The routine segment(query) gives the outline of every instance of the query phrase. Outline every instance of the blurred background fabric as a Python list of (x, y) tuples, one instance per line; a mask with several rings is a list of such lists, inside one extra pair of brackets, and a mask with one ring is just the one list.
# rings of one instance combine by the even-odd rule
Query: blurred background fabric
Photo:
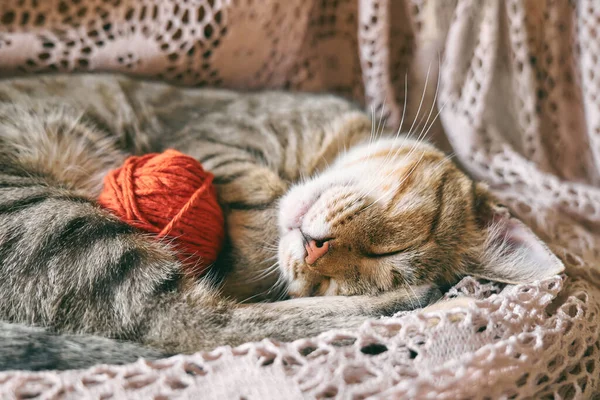
[[(379, 124), (427, 138), (455, 156), (455, 160), (475, 178), (483, 181), (565, 261), (567, 274), (528, 285), (504, 286), (465, 278), (446, 297), (468, 296), (474, 300), (468, 307), (424, 314), (415, 312), (372, 321), (357, 332), (331, 332), (288, 345), (267, 341), (159, 361), (57, 373), (0, 373), (0, 397), (24, 395), (59, 398), (108, 395), (165, 398), (202, 395), (206, 398), (393, 398), (590, 398), (600, 392), (600, 67), (600, 2), (591, 0), (145, 0), (1, 0), (0, 5), (0, 76), (49, 72), (114, 71), (191, 86), (333, 92), (362, 103)], [(332, 345), (342, 337), (348, 345)]]

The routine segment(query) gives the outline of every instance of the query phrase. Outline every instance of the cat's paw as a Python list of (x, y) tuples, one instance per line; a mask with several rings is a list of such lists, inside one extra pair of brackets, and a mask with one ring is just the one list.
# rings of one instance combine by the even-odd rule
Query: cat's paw
[(426, 307), (434, 303), (442, 297), (442, 293), (439, 288), (433, 285), (421, 285), (407, 288), (403, 288), (387, 292), (374, 297), (370, 312), (376, 316), (391, 316), (402, 311), (409, 311)]

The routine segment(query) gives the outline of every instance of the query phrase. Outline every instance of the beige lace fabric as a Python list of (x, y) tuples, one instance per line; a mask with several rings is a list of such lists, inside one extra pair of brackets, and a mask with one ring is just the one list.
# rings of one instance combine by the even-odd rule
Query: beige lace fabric
[[(267, 341), (153, 362), (140, 361), (123, 367), (99, 366), (83, 371), (32, 373), (10, 372), (0, 374), (0, 398), (201, 398), (206, 399), (385, 398), (542, 398), (573, 399), (600, 398), (600, 90), (600, 2), (593, 0), (565, 1), (523, 0), (28, 0), (4, 0), (0, 2), (0, 71), (3, 75), (49, 71), (120, 71), (191, 85), (333, 91), (362, 102), (391, 127), (398, 127), (404, 113), (404, 131), (415, 121), (414, 133), (425, 132), (431, 104), (436, 104), (429, 122), (440, 112), (428, 135), (439, 145), (454, 152), (457, 160), (475, 177), (488, 182), (493, 190), (554, 249), (567, 265), (567, 274), (527, 285), (501, 286), (466, 278), (446, 296), (473, 298), (469, 306), (431, 312), (419, 311), (369, 322), (358, 332), (332, 332), (286, 345)], [(354, 342), (343, 347), (332, 343), (343, 337)]]

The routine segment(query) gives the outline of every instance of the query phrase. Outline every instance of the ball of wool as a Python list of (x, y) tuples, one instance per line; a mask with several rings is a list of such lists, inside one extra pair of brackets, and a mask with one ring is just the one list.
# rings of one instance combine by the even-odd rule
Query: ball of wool
[(216, 191), (212, 183), (214, 176), (209, 172), (205, 171), (197, 160), (174, 150), (168, 150), (163, 153), (129, 157), (120, 168), (110, 171), (104, 181), (104, 187), (98, 201), (100, 205), (110, 210), (122, 220), (134, 227), (153, 234), (173, 246), (185, 266), (185, 271), (199, 277), (217, 258), (225, 237), (223, 212), (217, 201)]

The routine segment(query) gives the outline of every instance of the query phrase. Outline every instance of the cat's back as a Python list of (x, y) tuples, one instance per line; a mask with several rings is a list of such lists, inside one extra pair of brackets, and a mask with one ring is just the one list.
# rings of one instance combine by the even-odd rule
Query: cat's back
[(350, 114), (368, 120), (357, 104), (333, 95), (323, 94), (275, 91), (236, 91), (225, 89), (199, 88), (188, 88), (155, 81), (138, 79), (119, 74), (99, 73), (95, 74), (54, 74), (0, 79), (0, 107), (40, 108), (40, 104), (47, 108), (67, 108), (75, 120), (81, 118), (120, 140), (127, 152), (138, 153), (157, 151), (175, 145), (185, 147), (199, 138), (223, 135), (225, 131), (238, 132), (233, 135), (241, 137), (250, 130), (258, 131), (262, 139), (268, 139), (269, 133), (277, 133), (284, 145), (289, 145), (288, 136), (301, 133), (311, 141), (315, 138), (310, 132), (322, 131)]
[(178, 86), (162, 82), (130, 77), (121, 74), (105, 73), (86, 74), (46, 74), (22, 77), (7, 77), (0, 79), (0, 102), (9, 102), (13, 103), (46, 101), (76, 105), (88, 109), (103, 110), (112, 115), (121, 107), (126, 106), (133, 114), (147, 112), (158, 109), (176, 111), (194, 109), (198, 116), (217, 113), (236, 114), (247, 117), (258, 117), (270, 115), (277, 117), (330, 117), (343, 112), (360, 110), (358, 105), (334, 95), (313, 93), (272, 90), (254, 91), (233, 90), (222, 88), (193, 88)]

